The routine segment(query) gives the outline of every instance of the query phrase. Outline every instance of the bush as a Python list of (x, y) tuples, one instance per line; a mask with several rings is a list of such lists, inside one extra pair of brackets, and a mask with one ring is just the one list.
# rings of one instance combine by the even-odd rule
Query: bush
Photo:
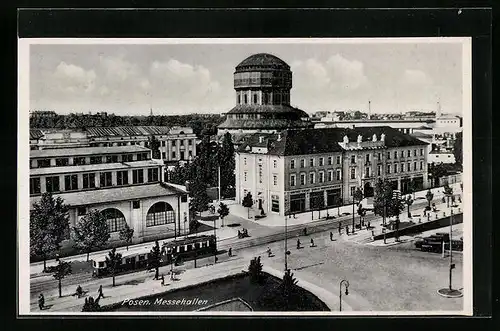
[(253, 283), (260, 283), (262, 278), (262, 264), (260, 260), (260, 256), (252, 259), (248, 268), (248, 271), (250, 275), (250, 281)]

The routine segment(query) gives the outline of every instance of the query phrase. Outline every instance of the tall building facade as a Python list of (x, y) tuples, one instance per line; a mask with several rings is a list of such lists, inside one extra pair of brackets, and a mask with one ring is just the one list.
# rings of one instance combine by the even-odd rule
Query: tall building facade
[(336, 128), (322, 129), (287, 130), (277, 133), (258, 133), (251, 136), (238, 148), (236, 155), (236, 200), (240, 203), (245, 195), (250, 191), (255, 203), (254, 207), (265, 211), (281, 215), (338, 206), (352, 202), (354, 191), (359, 187), (363, 192), (365, 197), (373, 196), (377, 178), (387, 179), (395, 188), (407, 193), (411, 181), (415, 187), (422, 189), (427, 187), (427, 143), (389, 127), (368, 127), (349, 129)]
[(305, 128), (312, 127), (307, 113), (300, 109), (291, 106), (292, 73), (288, 64), (274, 55), (263, 53), (259, 53), (248, 57), (235, 67), (234, 78), (235, 100), (236, 106), (226, 113), (226, 119), (218, 128), (218, 136), (229, 131), (237, 141), (241, 136), (257, 132), (270, 133), (289, 128)]
[(39, 202), (43, 193), (49, 192), (62, 198), (69, 207), (69, 226), (63, 246), (69, 246), (72, 242), (71, 230), (79, 220), (91, 210), (97, 209), (103, 213), (106, 218), (112, 241), (119, 241), (119, 232), (126, 224), (134, 230), (134, 243), (183, 234), (189, 225), (188, 194), (184, 187), (165, 183), (163, 179), (163, 163), (151, 158), (151, 150), (141, 146), (115, 146), (113, 147), (90, 147), (84, 148), (35, 150), (30, 152), (30, 210), (35, 202)]

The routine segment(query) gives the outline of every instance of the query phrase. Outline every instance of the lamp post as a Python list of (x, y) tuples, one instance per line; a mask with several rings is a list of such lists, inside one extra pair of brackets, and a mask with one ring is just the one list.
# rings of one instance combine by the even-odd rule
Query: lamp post
[(397, 210), (396, 217), (396, 237), (395, 241), (399, 241), (399, 214), (400, 210), (399, 208), (400, 198), (401, 192), (397, 190), (393, 192), (393, 199), (396, 200), (396, 206)]
[(288, 217), (287, 217), (286, 213), (284, 213), (285, 217), (285, 257), (284, 261), (285, 265), (285, 273), (288, 269), (288, 263), (287, 259), (289, 254), (289, 252), (287, 248), (287, 221)]
[(339, 310), (342, 311), (342, 285), (346, 286), (345, 287), (345, 295), (348, 295), (349, 282), (347, 280), (343, 279), (344, 280), (341, 280), (339, 288), (339, 303), (340, 305)]
[(449, 241), (450, 258), (449, 265), (449, 289), (451, 292), (452, 288), (452, 270), (454, 267), (453, 263), (452, 262), (452, 235), (453, 215), (453, 211), (451, 208), (450, 222)]

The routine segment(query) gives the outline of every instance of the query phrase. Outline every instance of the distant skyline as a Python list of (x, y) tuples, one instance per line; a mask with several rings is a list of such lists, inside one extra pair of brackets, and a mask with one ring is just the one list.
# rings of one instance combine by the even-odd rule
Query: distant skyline
[(443, 113), (462, 114), (462, 42), (428, 43), (420, 41), (408, 43), (318, 43), (305, 45), (300, 43), (198, 44), (123, 44), (119, 45), (93, 44), (34, 44), (30, 46), (30, 110), (52, 110), (61, 114), (76, 112), (86, 113), (104, 111), (118, 115), (149, 115), (151, 107), (155, 115), (175, 115), (191, 113), (224, 113), (234, 107), (236, 99), (233, 87), (233, 75), (235, 66), (254, 53), (269, 53), (277, 56), (289, 64), (293, 73), (293, 87), (291, 91), (291, 104), (309, 113), (350, 109), (368, 112), (368, 101), (371, 101), (371, 113), (397, 113), (415, 110), (436, 111), (439, 100)]

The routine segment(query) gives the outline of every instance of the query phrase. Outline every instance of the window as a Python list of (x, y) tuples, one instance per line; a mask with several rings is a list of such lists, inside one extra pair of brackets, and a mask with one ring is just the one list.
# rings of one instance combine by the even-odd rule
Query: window
[(68, 166), (69, 162), (69, 159), (67, 158), (59, 158), (57, 159), (56, 160), (56, 166)]
[(315, 182), (315, 173), (310, 173), (309, 176), (309, 182), (310, 184), (314, 184)]
[(338, 166), (341, 162), (341, 156), (337, 156), (336, 158), (336, 162)]
[(328, 181), (333, 181), (333, 170), (329, 170), (328, 173)]
[(91, 188), (95, 188), (95, 174), (93, 173), (86, 173), (88, 174), (83, 174), (83, 188), (86, 189)]
[(146, 219), (146, 227), (162, 225), (171, 223), (175, 223), (175, 213), (172, 207), (168, 203), (162, 202), (157, 202), (150, 208), (147, 214)]
[(271, 198), (271, 211), (274, 212), (278, 212), (280, 211), (279, 204), (279, 196), (277, 195), (272, 195)]
[(417, 171), (417, 162), (414, 162), (413, 165), (413, 171)]
[(291, 174), (290, 177), (290, 186), (292, 186), (292, 187), (296, 185), (296, 178), (295, 174)]
[(329, 156), (328, 159), (328, 165), (332, 165), (333, 161), (333, 157), (331, 156)]
[(397, 159), (398, 158), (398, 154), (397, 151), (394, 151), (394, 159)]
[(306, 181), (306, 175), (304, 174), (300, 174), (300, 185), (305, 185)]
[(400, 152), (400, 157), (403, 158), (404, 158), (404, 152), (402, 149)]
[(77, 210), (77, 215), (80, 216), (86, 215), (87, 211), (85, 207), (78, 207)]
[(118, 163), (118, 156), (116, 155), (110, 155), (106, 156), (106, 163)]
[(247, 179), (247, 173), (245, 170), (244, 175), (244, 180), (246, 183)]
[(191, 158), (192, 158), (193, 154), (193, 152), (192, 151), (188, 151), (188, 157)]
[(166, 142), (165, 141), (161, 141), (161, 146), (164, 147), (166, 146)]
[(356, 177), (356, 170), (355, 168), (351, 168), (350, 171), (350, 179), (355, 179)]
[(192, 146), (193, 142), (192, 140), (188, 140), (188, 146)]
[(293, 158), (290, 162), (290, 167), (291, 169), (295, 169), (295, 161)]
[(143, 169), (136, 169), (138, 170), (133, 170), (133, 184), (143, 183), (144, 181), (144, 174)]
[(256, 104), (257, 104), (257, 96), (258, 98), (257, 94), (253, 94), (253, 103)]
[(180, 160), (184, 160), (185, 158), (185, 152), (184, 151), (180, 151)]
[(128, 183), (128, 171), (118, 171), (117, 174), (117, 185), (127, 185)]
[(300, 163), (300, 167), (303, 168), (305, 167), (305, 159), (301, 159)]
[(420, 156), (423, 156), (423, 149), (420, 149)]
[(276, 168), (277, 168), (277, 161), (275, 160), (273, 160), (273, 167)]
[(58, 192), (60, 191), (59, 182), (59, 178), (58, 176), (54, 176), (52, 177), (46, 177), (46, 191), (49, 192)]
[(77, 190), (78, 188), (78, 177), (75, 173), (75, 175), (66, 175), (65, 178), (65, 190), (68, 191), (73, 190)]
[(370, 154), (366, 154), (365, 159), (366, 163), (370, 162)]
[(377, 153), (377, 160), (380, 161), (381, 159), (381, 153)]
[(148, 182), (154, 182), (158, 181), (158, 168), (151, 168), (153, 169), (148, 169)]
[(109, 232), (118, 232), (125, 228), (126, 223), (124, 215), (118, 210), (114, 208), (105, 209), (102, 213), (106, 220), (108, 226)]
[(143, 154), (142, 153), (138, 153), (137, 156), (137, 161), (145, 160), (145, 158), (143, 158)]
[(390, 160), (391, 158), (391, 152), (387, 152), (387, 159)]
[(370, 172), (370, 167), (365, 167), (365, 178), (366, 178), (370, 177), (371, 173)]
[(33, 177), (35, 178), (30, 178), (30, 194), (37, 194), (41, 193), (41, 182), (39, 177)]
[(100, 156), (91, 156), (90, 159), (90, 164), (101, 164), (102, 162), (102, 157)]
[(139, 209), (140, 207), (140, 200), (134, 200), (133, 203), (133, 209)]
[(50, 159), (41, 159), (37, 160), (37, 167), (40, 168), (50, 167)]
[(244, 98), (244, 104), (247, 104), (248, 102), (248, 98), (247, 100), (248, 97), (245, 93)]
[(415, 158), (417, 155), (417, 151), (415, 148), (413, 155)]
[(86, 164), (86, 160), (85, 157), (75, 157), (73, 161), (73, 164), (76, 165), (84, 165)]
[(237, 103), (240, 104), (241, 102), (241, 97), (238, 93), (237, 98)]
[(353, 186), (351, 187), (350, 188), (350, 196), (354, 196), (354, 193), (356, 188)]
[(309, 162), (309, 166), (312, 167), (314, 167), (314, 158), (310, 158)]
[(162, 159), (166, 159), (166, 153), (164, 152), (162, 152)]
[(341, 171), (342, 170), (338, 169), (336, 171), (336, 180), (339, 181), (342, 179)]
[(277, 175), (273, 175), (273, 185), (275, 185), (275, 187), (278, 183), (278, 179)]
[(247, 163), (247, 158), (246, 157), (242, 160), (244, 160), (244, 164), (246, 167)]
[(122, 162), (132, 162), (133, 160), (133, 154), (123, 154), (122, 157)]
[(325, 182), (324, 181), (324, 172), (322, 171), (320, 171), (319, 174), (318, 182), (321, 183)]
[(423, 170), (423, 163), (421, 160), (420, 165), (420, 170)]
[(325, 158), (321, 157), (319, 159), (319, 166), (323, 166), (324, 164), (324, 159)]
[(387, 166), (387, 174), (390, 174), (391, 172), (391, 166), (389, 163)]
[(258, 167), (259, 183), (262, 183), (263, 181), (263, 168), (262, 164), (259, 164)]
[(112, 186), (112, 172), (101, 172), (100, 175), (100, 187), (107, 187)]
[(176, 152), (174, 151), (172, 151), (172, 159), (175, 159), (176, 157)]
[(377, 175), (380, 176), (381, 176), (382, 170), (382, 166), (380, 165), (378, 165), (377, 170)]
[(398, 173), (398, 165), (396, 162), (394, 165), (394, 173)]
[(356, 156), (355, 155), (351, 155), (351, 164), (355, 164), (356, 162)]

